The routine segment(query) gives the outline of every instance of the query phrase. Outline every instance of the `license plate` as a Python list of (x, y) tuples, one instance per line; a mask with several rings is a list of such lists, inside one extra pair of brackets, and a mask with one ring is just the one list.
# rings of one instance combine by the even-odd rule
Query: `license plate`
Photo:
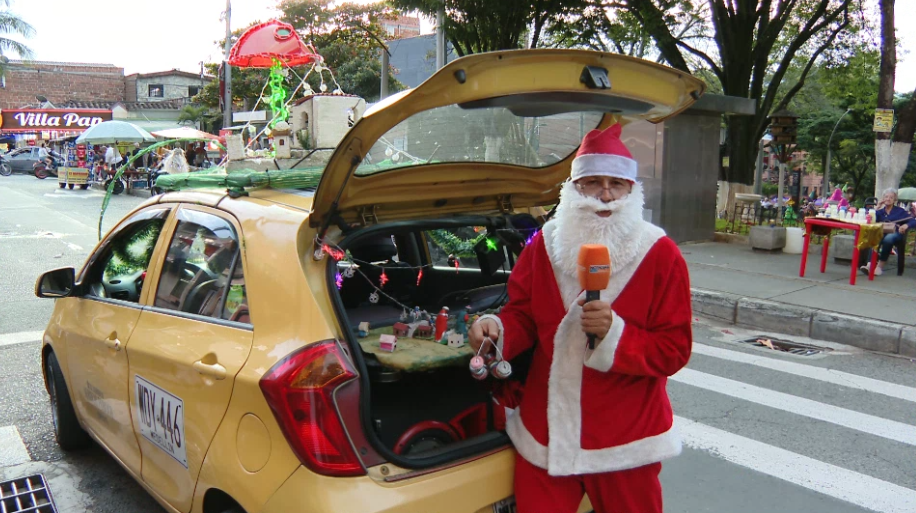
[(135, 375), (135, 383), (137, 395), (137, 418), (142, 436), (187, 468), (187, 461), (184, 424), (183, 420), (184, 408), (182, 399), (173, 395), (139, 376)]
[(509, 498), (493, 504), (492, 509), (493, 513), (516, 513), (517, 509), (516, 504), (514, 497)]

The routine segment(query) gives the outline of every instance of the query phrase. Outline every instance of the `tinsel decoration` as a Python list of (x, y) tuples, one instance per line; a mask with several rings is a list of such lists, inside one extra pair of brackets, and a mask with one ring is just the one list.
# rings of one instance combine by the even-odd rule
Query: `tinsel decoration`
[(282, 63), (274, 57), (273, 64), (270, 68), (268, 83), (270, 88), (270, 94), (268, 102), (273, 112), (273, 117), (270, 123), (269, 127), (273, 129), (278, 122), (287, 120), (289, 116), (289, 112), (286, 106), (286, 99), (288, 94), (284, 85), (284, 81), (285, 77)]
[(335, 283), (338, 289), (338, 290), (342, 289), (343, 283), (343, 276), (339, 273), (337, 273), (335, 279)]
[(160, 220), (149, 224), (126, 239), (120, 239), (113, 245), (111, 257), (107, 263), (103, 275), (108, 278), (129, 275), (144, 269), (148, 266), (157, 239), (164, 223)]
[(382, 288), (386, 285), (389, 280), (384, 270), (383, 269), (379, 279), (381, 289)]
[(416, 282), (417, 286), (420, 286), (423, 275), (423, 270), (421, 267), (418, 272), (417, 280)]
[(472, 258), (476, 256), (474, 248), (478, 243), (486, 237), (486, 232), (481, 233), (477, 236), (470, 239), (464, 239), (446, 230), (432, 230), (426, 232), (437, 246), (447, 253), (456, 257)]

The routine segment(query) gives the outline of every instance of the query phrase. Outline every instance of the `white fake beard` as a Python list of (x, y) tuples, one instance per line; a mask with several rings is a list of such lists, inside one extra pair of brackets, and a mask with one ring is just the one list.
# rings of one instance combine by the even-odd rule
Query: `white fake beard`
[[(599, 244), (607, 246), (610, 254), (612, 272), (616, 273), (634, 260), (639, 250), (637, 242), (637, 229), (644, 222), (642, 216), (644, 198), (642, 185), (637, 182), (633, 184), (631, 192), (624, 198), (605, 203), (596, 198), (583, 195), (576, 188), (574, 182), (570, 181), (563, 186), (554, 221), (557, 225), (553, 231), (551, 245), (554, 268), (573, 277), (577, 276), (578, 253), (582, 244)], [(612, 211), (610, 217), (601, 217), (596, 213), (600, 211)]]

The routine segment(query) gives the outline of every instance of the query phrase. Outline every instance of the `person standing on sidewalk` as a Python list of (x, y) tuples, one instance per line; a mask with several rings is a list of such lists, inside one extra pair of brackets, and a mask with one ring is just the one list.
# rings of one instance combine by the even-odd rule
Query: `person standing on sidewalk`
[[(667, 378), (685, 366), (692, 350), (691, 296), (687, 266), (677, 246), (663, 230), (643, 220), (644, 191), (637, 179), (637, 164), (621, 140), (619, 123), (603, 131), (594, 130), (587, 134), (572, 164), (571, 180), (563, 186), (555, 219), (547, 223), (521, 254), (508, 280), (509, 301), (498, 315), (484, 315), (472, 325), (468, 336), (474, 351), (493, 341), (507, 361), (533, 347), (533, 357), (519, 408), (507, 416), (507, 431), (516, 448), (515, 493), (519, 513), (574, 513), (586, 493), (597, 513), (662, 513), (662, 492), (658, 477), (662, 460), (679, 455), (682, 446), (673, 424), (673, 413), (666, 390)], [(600, 293), (600, 299), (586, 303), (577, 278), (579, 248), (584, 244), (605, 244), (611, 256), (612, 275), (608, 287)], [(598, 337), (594, 350), (587, 347), (587, 334)]]
[[(881, 275), (892, 250), (901, 240), (905, 240), (907, 231), (912, 228), (916, 228), (916, 219), (904, 208), (897, 206), (897, 189), (889, 188), (883, 192), (882, 200), (876, 206), (876, 222), (886, 224), (885, 235), (879, 246), (879, 255), (875, 275)], [(870, 263), (859, 267), (863, 273), (870, 274)], [(866, 259), (870, 260), (872, 254), (869, 249)]]

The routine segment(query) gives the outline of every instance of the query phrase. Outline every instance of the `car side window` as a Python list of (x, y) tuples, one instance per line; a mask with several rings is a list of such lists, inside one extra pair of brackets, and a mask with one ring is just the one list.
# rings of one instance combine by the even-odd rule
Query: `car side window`
[(247, 303), (238, 236), (232, 224), (219, 216), (194, 210), (183, 209), (178, 212), (178, 223), (170, 243), (158, 284), (154, 306), (187, 313), (248, 323)]
[(139, 302), (148, 267), (169, 211), (167, 208), (147, 210), (134, 215), (117, 232), (113, 233), (92, 260), (85, 281), (88, 286), (87, 296), (115, 299), (132, 302)]

